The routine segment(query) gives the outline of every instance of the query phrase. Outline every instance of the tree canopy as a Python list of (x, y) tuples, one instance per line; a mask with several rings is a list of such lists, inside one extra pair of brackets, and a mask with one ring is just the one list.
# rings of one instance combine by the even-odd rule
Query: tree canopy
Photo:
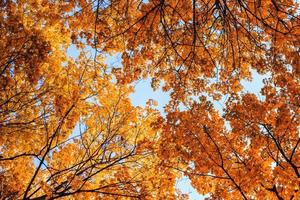
[[(84, 0), (1, 0), (0, 5), (0, 199), (173, 199), (187, 199), (188, 197), (175, 187), (176, 179), (186, 175), (198, 193), (209, 195), (208, 199), (300, 199), (300, 8), (297, 0)], [(133, 106), (129, 97), (134, 91), (133, 83), (142, 79), (151, 79), (151, 87), (155, 90), (159, 88), (170, 93), (170, 101), (165, 107), (165, 116), (155, 109), (155, 100), (150, 99), (145, 107)], [(243, 81), (255, 81), (257, 75), (264, 77), (260, 93), (244, 90)], [(121, 55), (121, 66), (107, 64), (106, 59), (115, 54)], [(71, 55), (70, 49), (74, 49), (79, 56)], [(215, 107), (221, 101), (222, 109)]]

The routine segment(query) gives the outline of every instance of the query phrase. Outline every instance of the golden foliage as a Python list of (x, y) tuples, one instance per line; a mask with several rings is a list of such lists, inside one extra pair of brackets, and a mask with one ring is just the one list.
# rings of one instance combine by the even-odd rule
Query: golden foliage
[[(201, 194), (209, 194), (211, 199), (300, 199), (300, 194), (300, 61), (300, 31), (299, 2), (291, 0), (251, 0), (194, 0), (190, 1), (174, 0), (95, 0), (77, 0), (61, 1), (39, 0), (1, 0), (0, 8), (0, 199), (188, 199), (175, 186), (176, 180), (183, 175), (189, 177), (194, 188)], [(132, 82), (145, 78), (152, 78), (151, 88), (170, 92), (171, 101), (165, 107), (166, 118), (153, 108), (159, 99), (149, 100), (144, 108), (131, 105), (129, 96), (134, 90)], [(243, 80), (255, 82), (254, 71), (265, 77), (260, 95), (243, 90)], [(108, 55), (121, 54), (121, 67), (107, 64)], [(224, 101), (223, 110), (217, 109), (215, 104)]]

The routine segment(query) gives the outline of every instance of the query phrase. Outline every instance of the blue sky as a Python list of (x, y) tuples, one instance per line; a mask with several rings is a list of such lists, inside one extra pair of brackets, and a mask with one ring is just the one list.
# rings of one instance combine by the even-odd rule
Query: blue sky
[[(169, 92), (163, 92), (161, 88), (160, 88), (155, 91), (151, 88), (151, 80), (149, 77), (148, 79), (140, 80), (133, 83), (133, 85), (135, 88), (135, 92), (130, 95), (130, 98), (134, 106), (139, 106), (144, 107), (149, 99), (153, 99), (157, 101), (158, 105), (156, 109), (160, 111), (163, 116), (165, 115), (164, 110), (164, 106), (170, 101)], [(264, 97), (260, 95), (260, 91), (263, 85), (263, 80), (266, 76), (259, 75), (256, 71), (252, 71), (253, 77), (253, 81), (246, 81), (244, 80), (241, 82), (244, 88), (243, 92), (250, 92), (256, 94), (261, 101)], [(200, 200), (205, 198), (205, 196), (201, 195), (191, 186), (190, 181), (188, 177), (183, 177), (178, 179), (175, 186), (179, 189), (184, 193), (189, 195), (190, 200)], [(111, 67), (121, 67), (121, 54), (116, 54), (108, 57), (104, 60), (106, 64)], [(225, 104), (226, 98), (223, 98), (219, 101), (214, 101), (213, 103), (216, 109), (222, 112), (223, 106)], [(79, 54), (73, 44), (68, 50), (68, 54), (75, 59)]]

